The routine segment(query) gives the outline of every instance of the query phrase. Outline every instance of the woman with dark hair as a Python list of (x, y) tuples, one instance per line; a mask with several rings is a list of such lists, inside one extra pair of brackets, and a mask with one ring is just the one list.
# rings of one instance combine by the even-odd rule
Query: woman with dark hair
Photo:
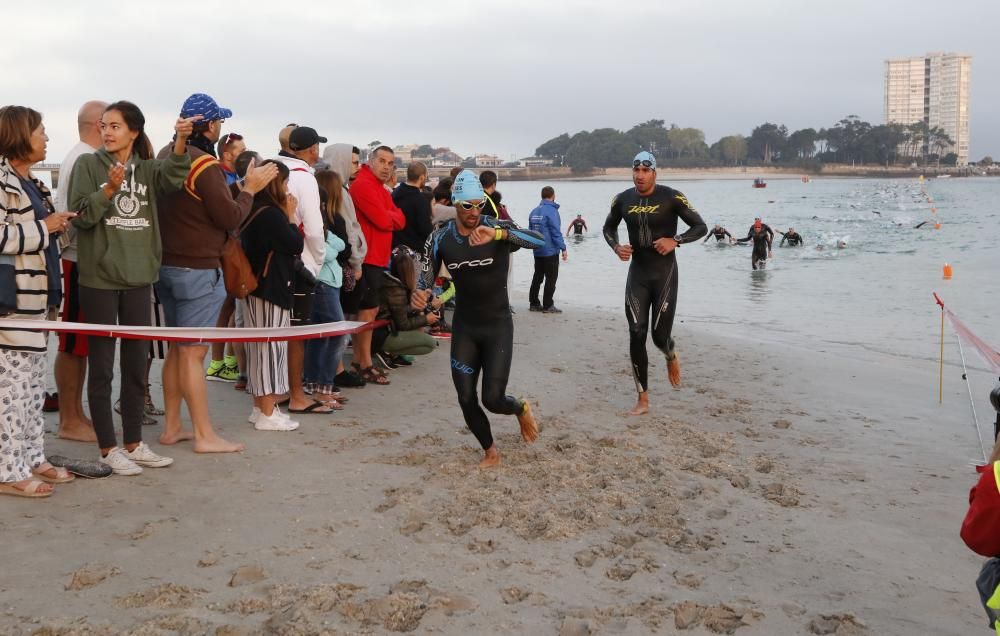
[(411, 296), (417, 287), (417, 253), (405, 246), (399, 246), (392, 251), (389, 271), (384, 272), (380, 290), (380, 305), (377, 319), (390, 321), (389, 327), (378, 327), (373, 334), (373, 353), (388, 367), (391, 361), (385, 356), (424, 355), (433, 351), (437, 345), (436, 340), (422, 329), (437, 323), (441, 319), (436, 311), (442, 306), (438, 297), (427, 303), (427, 311), (414, 311), (410, 305)]
[[(161, 260), (161, 247), (157, 208), (157, 196), (181, 188), (192, 164), (185, 145), (198, 117), (176, 120), (174, 150), (166, 160), (152, 159), (152, 146), (145, 132), (145, 118), (137, 105), (121, 100), (108, 106), (100, 120), (104, 147), (90, 155), (82, 155), (74, 166), (68, 202), (80, 214), (73, 222), (78, 231), (78, 263), (81, 307), (88, 323), (147, 326), (151, 324), (151, 285), (157, 281)], [(165, 467), (174, 460), (156, 454), (142, 441), (148, 344), (142, 340), (124, 339), (121, 346), (121, 410), (124, 448), (119, 448), (112, 415), (111, 392), (116, 343), (116, 338), (90, 336), (89, 342), (87, 395), (103, 462), (119, 475), (138, 475), (144, 467)]]
[[(258, 287), (245, 299), (244, 327), (274, 329), (290, 326), (293, 297), (291, 282), (295, 278), (294, 265), (295, 257), (302, 252), (304, 244), (302, 235), (299, 231), (296, 213), (297, 201), (287, 190), (289, 171), (285, 163), (268, 160), (260, 165), (276, 164), (279, 175), (255, 196), (250, 218), (241, 232), (241, 240), (244, 251), (258, 279)], [(289, 392), (287, 341), (247, 342), (246, 350), (248, 380), (246, 389), (253, 397), (254, 406), (248, 419), (258, 430), (291, 431), (298, 427), (298, 422), (293, 421), (277, 407), (278, 397)]]
[[(320, 192), (326, 239), (326, 250), (315, 290), (312, 324), (343, 321), (344, 316), (340, 299), (344, 267), (348, 262), (350, 251), (346, 242), (346, 225), (343, 217), (337, 213), (344, 195), (343, 182), (339, 174), (329, 170), (320, 170), (315, 173)], [(342, 357), (346, 346), (346, 335), (307, 340), (304, 373), (304, 386), (314, 399), (335, 409), (339, 407), (340, 392), (334, 381), (339, 370), (343, 371)], [(317, 412), (317, 407), (309, 407), (312, 411)]]
[(55, 211), (48, 189), (31, 173), (30, 167), (46, 158), (47, 139), (40, 112), (21, 106), (0, 107), (0, 469), (0, 494), (28, 497), (49, 497), (54, 489), (48, 484), (69, 482), (74, 478), (63, 468), (55, 468), (46, 460), (43, 449), (44, 423), (42, 408), (46, 383), (47, 350), (45, 332), (4, 328), (4, 319), (32, 320), (43, 321), (57, 310), (61, 301), (61, 283), (59, 275), (59, 252), (55, 235), (65, 231), (73, 213)]

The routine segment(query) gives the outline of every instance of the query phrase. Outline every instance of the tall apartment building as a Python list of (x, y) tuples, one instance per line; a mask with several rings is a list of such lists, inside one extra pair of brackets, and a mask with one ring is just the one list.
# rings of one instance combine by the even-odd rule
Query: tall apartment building
[(944, 149), (942, 154), (953, 152), (958, 155), (958, 165), (967, 165), (969, 157), (969, 88), (972, 56), (952, 53), (930, 53), (923, 57), (890, 59), (885, 62), (885, 123), (898, 123), (908, 125), (920, 121), (931, 127), (941, 127), (955, 143), (952, 147)]

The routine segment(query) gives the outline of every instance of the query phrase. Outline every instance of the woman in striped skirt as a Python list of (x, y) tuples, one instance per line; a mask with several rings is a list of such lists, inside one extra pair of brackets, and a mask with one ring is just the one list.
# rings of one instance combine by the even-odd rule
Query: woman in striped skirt
[[(275, 163), (280, 175), (256, 194), (250, 221), (241, 233), (242, 246), (252, 267), (258, 278), (258, 287), (246, 298), (244, 319), (245, 327), (274, 329), (289, 326), (293, 297), (291, 283), (294, 276), (294, 260), (303, 250), (303, 239), (298, 229), (295, 211), (298, 203), (287, 190), (289, 173), (288, 168), (282, 163), (269, 160), (263, 163)], [(247, 342), (248, 383), (247, 389), (253, 397), (254, 406), (249, 419), (258, 430), (295, 430), (299, 424), (280, 411), (276, 403), (279, 395), (289, 392), (288, 377), (287, 342)]]

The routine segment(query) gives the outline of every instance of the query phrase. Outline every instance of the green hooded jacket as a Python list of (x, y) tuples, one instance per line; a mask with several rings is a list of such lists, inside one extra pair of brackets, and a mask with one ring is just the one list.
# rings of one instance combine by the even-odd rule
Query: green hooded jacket
[(102, 289), (126, 289), (150, 285), (158, 280), (162, 249), (156, 204), (157, 196), (180, 189), (188, 175), (191, 163), (189, 154), (171, 154), (164, 160), (143, 160), (133, 154), (126, 165), (124, 182), (110, 201), (102, 191), (103, 184), (107, 182), (109, 169), (117, 160), (102, 148), (93, 154), (81, 155), (73, 169), (68, 200), (70, 208), (80, 214), (72, 221), (78, 229), (78, 268), (80, 285)]

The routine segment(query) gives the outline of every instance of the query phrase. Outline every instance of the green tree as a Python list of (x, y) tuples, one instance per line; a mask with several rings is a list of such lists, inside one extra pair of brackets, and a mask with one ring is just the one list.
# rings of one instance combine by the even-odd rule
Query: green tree
[(702, 157), (708, 154), (708, 148), (705, 143), (704, 138), (704, 134), (700, 129), (694, 128), (684, 128), (672, 126), (667, 132), (671, 152), (675, 158), (680, 158), (684, 156), (691, 157)]
[(755, 128), (748, 140), (748, 155), (765, 163), (771, 163), (775, 158), (780, 158), (786, 144), (788, 132), (785, 126), (767, 122)]
[(978, 163), (979, 166), (985, 167), (989, 167), (993, 165), (994, 161), (991, 156), (987, 155), (981, 159)]
[(786, 159), (807, 159), (813, 157), (816, 151), (816, 145), (818, 138), (818, 134), (816, 130), (812, 128), (808, 128), (795, 131), (788, 136), (786, 144), (787, 156), (782, 157)]
[(745, 137), (739, 134), (722, 137), (712, 148), (712, 155), (721, 162), (728, 165), (737, 165), (746, 160), (748, 151), (747, 141)]
[(946, 155), (942, 158), (940, 162), (942, 165), (953, 166), (957, 165), (958, 160), (958, 156), (956, 153), (952, 152)]
[(415, 158), (424, 157), (432, 157), (434, 153), (434, 148), (427, 144), (422, 144), (417, 148), (413, 151), (411, 156)]
[(565, 156), (573, 140), (568, 133), (564, 133), (547, 141), (535, 149), (535, 156), (540, 157), (553, 158)]
[(655, 155), (665, 155), (670, 152), (670, 143), (667, 129), (664, 126), (664, 120), (652, 119), (633, 127), (624, 134), (638, 149), (649, 151)]

